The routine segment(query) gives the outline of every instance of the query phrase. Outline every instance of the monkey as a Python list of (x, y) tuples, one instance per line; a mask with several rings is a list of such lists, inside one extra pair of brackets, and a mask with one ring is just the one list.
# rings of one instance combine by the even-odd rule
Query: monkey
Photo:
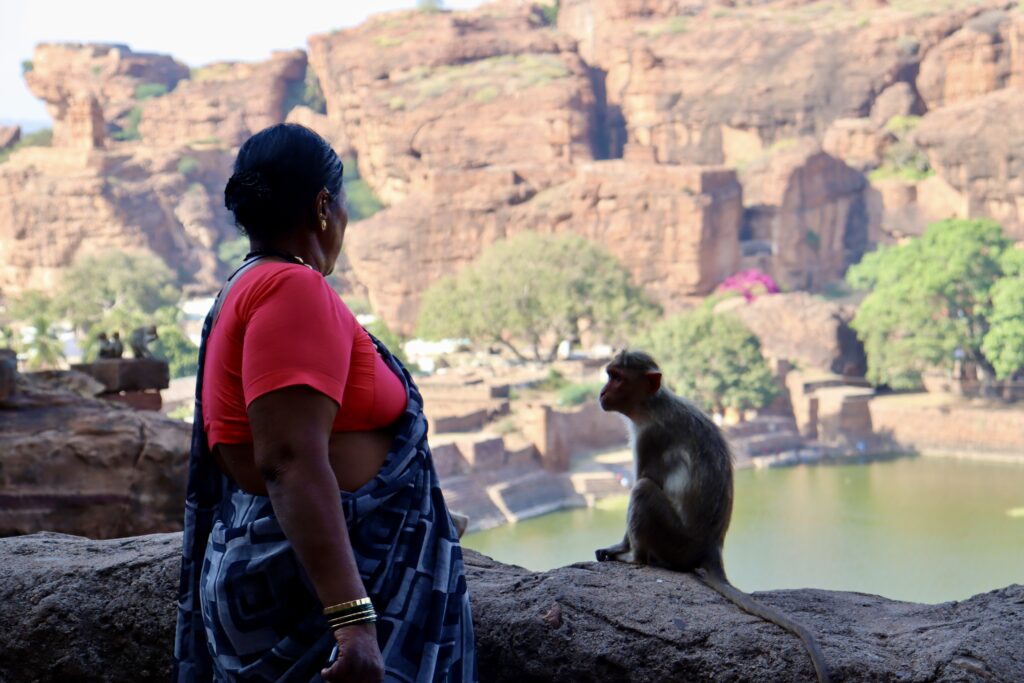
[(772, 622), (800, 637), (809, 653), (820, 683), (831, 680), (824, 656), (811, 634), (802, 626), (781, 613), (760, 603), (731, 584), (725, 573), (722, 550), (732, 513), (733, 497), (732, 453), (720, 429), (700, 408), (662, 386), (662, 374), (654, 359), (643, 351), (619, 351), (606, 368), (608, 379), (598, 398), (603, 410), (621, 413), (632, 422), (635, 479), (627, 510), (627, 530), (621, 543), (595, 551), (598, 561), (620, 560), (694, 573), (701, 581), (746, 612)]
[(113, 347), (105, 332), (101, 332), (97, 337), (98, 354), (98, 358), (105, 359), (109, 359), (113, 358), (112, 351)]
[(114, 332), (110, 344), (110, 357), (118, 359), (122, 358), (124, 351), (124, 346), (122, 341), (121, 341), (119, 332)]
[(155, 325), (148, 325), (150, 326), (139, 327), (132, 331), (129, 341), (135, 359), (149, 359), (154, 357), (147, 346), (158, 338), (157, 330)]

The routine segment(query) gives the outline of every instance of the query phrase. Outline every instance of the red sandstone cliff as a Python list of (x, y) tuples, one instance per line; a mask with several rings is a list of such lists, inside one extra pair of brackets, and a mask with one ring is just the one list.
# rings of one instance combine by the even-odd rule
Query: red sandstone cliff
[[(520, 230), (574, 231), (605, 243), (663, 303), (706, 292), (740, 267), (760, 266), (791, 287), (817, 289), (835, 279), (872, 244), (919, 231), (927, 221), (952, 215), (997, 217), (1015, 234), (1022, 235), (1015, 151), (1023, 139), (1014, 115), (1022, 92), (1020, 38), (1024, 19), (1009, 1), (960, 1), (938, 6), (863, 0), (829, 4), (804, 0), (564, 0), (554, 26), (539, 4), (506, 0), (468, 12), (401, 12), (373, 17), (359, 27), (311, 37), (308, 60), (303, 52), (279, 53), (260, 64), (217, 64), (190, 71), (168, 56), (136, 54), (124, 46), (40, 46), (25, 80), (55, 116), (54, 147), (17, 149), (0, 168), (0, 293), (51, 286), (80, 251), (138, 246), (158, 253), (200, 289), (212, 289), (222, 272), (213, 248), (234, 233), (219, 199), (235, 147), (250, 133), (278, 120), (298, 120), (326, 134), (343, 153), (357, 156), (360, 173), (389, 208), (349, 231), (348, 261), (388, 323), (408, 332), (415, 320), (420, 293), (438, 277), (471, 262), (489, 243)], [(317, 81), (327, 102), (325, 115), (304, 106), (302, 88)], [(898, 167), (911, 151), (931, 168), (912, 176)], [(869, 180), (864, 174), (881, 165), (890, 178)]]

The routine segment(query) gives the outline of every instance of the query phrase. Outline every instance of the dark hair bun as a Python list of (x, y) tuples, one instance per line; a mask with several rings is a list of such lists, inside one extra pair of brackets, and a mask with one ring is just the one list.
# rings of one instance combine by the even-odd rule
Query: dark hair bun
[(336, 199), (342, 196), (343, 163), (328, 143), (314, 131), (297, 124), (278, 124), (253, 135), (241, 147), (235, 162), (234, 171), (224, 190), (225, 207), (233, 213), (237, 225), (251, 237), (266, 240), (288, 233), (303, 221), (315, 218), (315, 197), (324, 188)]

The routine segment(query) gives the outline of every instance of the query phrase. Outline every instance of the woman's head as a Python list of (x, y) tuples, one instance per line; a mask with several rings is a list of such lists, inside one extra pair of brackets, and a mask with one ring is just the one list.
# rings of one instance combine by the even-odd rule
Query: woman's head
[[(344, 212), (343, 165), (337, 154), (321, 136), (306, 127), (295, 124), (277, 124), (255, 134), (242, 145), (235, 161), (234, 172), (225, 189), (225, 206), (233, 213), (236, 223), (254, 242), (269, 245), (292, 242), (304, 231), (320, 231), (326, 233), (318, 237), (321, 241), (336, 239), (339, 248), (347, 217)], [(323, 229), (325, 220), (330, 230)]]

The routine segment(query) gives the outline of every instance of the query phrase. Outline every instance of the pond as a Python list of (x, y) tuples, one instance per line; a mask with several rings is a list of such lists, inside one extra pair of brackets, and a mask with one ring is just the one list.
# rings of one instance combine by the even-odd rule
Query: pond
[[(808, 587), (873, 593), (896, 599), (924, 602), (957, 600), (1013, 583), (1024, 583), (1024, 465), (918, 457), (863, 464), (807, 466), (737, 472), (734, 516), (725, 547), (725, 563), (731, 581), (746, 591)], [(465, 536), (464, 545), (501, 561), (539, 570), (592, 559), (594, 549), (612, 544), (623, 536), (626, 496), (604, 500), (594, 509), (573, 509)]]

